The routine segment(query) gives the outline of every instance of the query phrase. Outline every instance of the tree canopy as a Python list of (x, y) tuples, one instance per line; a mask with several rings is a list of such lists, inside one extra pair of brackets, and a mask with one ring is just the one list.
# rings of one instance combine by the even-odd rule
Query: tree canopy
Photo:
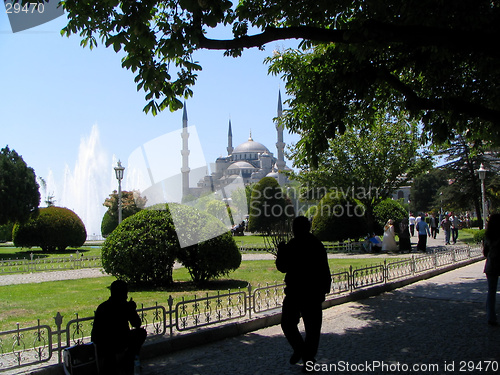
[[(499, 49), (494, 45), (500, 34), (500, 3), (489, 0), (359, 0), (295, 0), (241, 0), (236, 4), (229, 0), (211, 0), (91, 1), (65, 0), (61, 2), (68, 14), (69, 21), (62, 34), (80, 34), (84, 46), (96, 47), (99, 38), (106, 46), (125, 53), (122, 66), (136, 73), (137, 88), (145, 90), (147, 103), (145, 110), (154, 114), (166, 108), (173, 110), (182, 108), (182, 100), (190, 96), (203, 62), (194, 61), (192, 53), (198, 49), (225, 50), (227, 55), (238, 57), (244, 48), (261, 48), (267, 43), (280, 40), (297, 39), (302, 41), (299, 50), (280, 51), (270, 60), (271, 72), (285, 76), (287, 92), (292, 98), (285, 122), (292, 131), (309, 129), (310, 144), (320, 151), (329, 144), (324, 140), (343, 132), (353, 115), (370, 120), (375, 108), (395, 113), (403, 110), (422, 121), (426, 130), (437, 142), (447, 139), (453, 130), (498, 139), (500, 128), (500, 79)], [(210, 38), (210, 31), (217, 27), (231, 28), (232, 37), (223, 40)], [(309, 117), (302, 108), (314, 111)], [(316, 108), (322, 111), (316, 116)]]
[(439, 212), (442, 205), (441, 198), (439, 194), (439, 190), (446, 187), (448, 184), (448, 174), (443, 170), (438, 168), (432, 170), (427, 173), (424, 173), (414, 178), (410, 193), (411, 199), (410, 210), (416, 215), (430, 211)]
[(438, 153), (444, 157), (444, 162), (439, 168), (445, 172), (448, 179), (448, 183), (440, 189), (439, 202), (445, 211), (462, 211), (469, 210), (474, 211), (479, 219), (479, 226), (483, 227), (481, 196), (481, 183), (477, 171), (480, 167), (482, 163), (490, 173), (486, 173), (486, 179), (485, 184), (488, 188), (486, 194), (487, 200), (494, 196), (495, 184), (493, 177), (499, 172), (498, 159), (498, 151), (491, 148), (491, 144), (486, 144), (482, 141), (470, 142), (462, 135), (457, 135), (454, 139), (450, 140)]
[(29, 218), (38, 213), (38, 208), (40, 201), (39, 185), (36, 181), (35, 173), (33, 169), (27, 166), (22, 157), (14, 150), (10, 150), (8, 146), (0, 150), (0, 225), (9, 222), (26, 222)]
[(318, 164), (317, 168), (310, 168), (310, 160), (308, 151), (301, 140), (291, 151), (295, 165), (301, 171), (292, 177), (300, 182), (310, 190), (304, 194), (319, 197), (323, 194), (329, 194), (333, 191), (345, 196), (349, 196), (361, 202), (364, 206), (369, 232), (374, 230), (373, 208), (383, 200), (390, 197), (394, 190), (407, 184), (409, 180), (431, 166), (430, 156), (425, 153), (419, 151), (420, 139), (416, 124), (384, 118), (379, 118), (371, 130), (363, 129), (344, 133), (329, 141), (328, 150), (315, 155)]

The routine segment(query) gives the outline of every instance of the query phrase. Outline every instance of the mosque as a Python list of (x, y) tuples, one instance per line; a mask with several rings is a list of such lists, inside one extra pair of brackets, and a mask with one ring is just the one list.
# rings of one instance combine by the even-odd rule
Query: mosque
[[(211, 175), (207, 175), (198, 181), (197, 187), (189, 187), (190, 170), (189, 165), (189, 149), (188, 144), (189, 132), (187, 131), (188, 123), (186, 107), (184, 105), (183, 120), (183, 130), (181, 134), (183, 142), (182, 153), (182, 193), (184, 197), (190, 195), (197, 197), (205, 193), (216, 191), (228, 185), (238, 177), (241, 177), (245, 185), (254, 183), (265, 177), (272, 177), (276, 179), (281, 186), (289, 182), (287, 177), (282, 171), (289, 170), (284, 159), (284, 152), (285, 144), (283, 140), (283, 127), (276, 123), (277, 138), (276, 147), (277, 155), (276, 157), (267, 147), (253, 139), (251, 133), (247, 141), (233, 148), (231, 120), (229, 122), (227, 144), (227, 156), (223, 156), (216, 159)], [(282, 110), (281, 95), (279, 91), (278, 96), (278, 102), (277, 117), (282, 117)]]

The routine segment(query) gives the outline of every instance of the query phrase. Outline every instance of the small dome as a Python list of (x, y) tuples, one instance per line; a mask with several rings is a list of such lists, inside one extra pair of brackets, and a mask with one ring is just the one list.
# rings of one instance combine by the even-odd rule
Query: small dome
[(244, 161), (240, 161), (232, 163), (227, 169), (229, 170), (240, 169), (255, 169), (255, 167), (249, 163)]
[(268, 177), (272, 177), (276, 179), (278, 179), (279, 176), (277, 172), (272, 172), (270, 173), (269, 173), (265, 176)]

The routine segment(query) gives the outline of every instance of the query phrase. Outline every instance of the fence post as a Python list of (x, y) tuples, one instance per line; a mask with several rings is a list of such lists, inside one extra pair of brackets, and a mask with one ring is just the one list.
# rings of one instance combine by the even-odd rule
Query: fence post
[(35, 270), (34, 256), (33, 252), (31, 252), (30, 255), (30, 261), (28, 263), (28, 271)]
[(253, 307), (252, 300), (252, 287), (250, 283), (249, 283), (247, 288), (248, 290), (248, 305), (249, 317), (251, 320), (252, 316), (252, 311)]
[(351, 264), (349, 270), (349, 275), (348, 279), (349, 281), (349, 288), (350, 292), (352, 292), (354, 288), (354, 279), (353, 268)]
[(383, 275), (384, 283), (387, 283), (387, 281), (389, 277), (388, 275), (389, 271), (387, 267), (387, 259), (384, 259)]
[(169, 310), (168, 315), (169, 313), (169, 321), (170, 333), (170, 337), (174, 336), (173, 335), (173, 309), (172, 311), (173, 303), (174, 301), (172, 296), (170, 295), (169, 294), (168, 302)]
[(56, 315), (54, 318), (57, 330), (56, 332), (57, 336), (57, 344), (56, 349), (58, 352), (58, 363), (62, 363), (61, 336), (61, 329), (63, 320), (63, 316), (58, 311)]

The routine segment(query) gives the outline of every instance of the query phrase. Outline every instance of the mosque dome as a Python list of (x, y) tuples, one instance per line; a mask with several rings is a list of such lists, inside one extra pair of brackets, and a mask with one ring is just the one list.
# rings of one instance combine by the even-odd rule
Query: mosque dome
[(280, 178), (279, 177), (278, 173), (276, 172), (271, 172), (267, 174), (266, 177), (272, 177), (276, 179)]
[(256, 169), (253, 165), (247, 162), (243, 161), (240, 161), (232, 163), (227, 169), (229, 170), (240, 169)]
[(245, 142), (239, 145), (233, 150), (233, 154), (238, 153), (265, 153), (265, 152), (269, 153), (269, 151), (266, 146), (260, 143), (255, 141), (250, 137), (247, 142)]

